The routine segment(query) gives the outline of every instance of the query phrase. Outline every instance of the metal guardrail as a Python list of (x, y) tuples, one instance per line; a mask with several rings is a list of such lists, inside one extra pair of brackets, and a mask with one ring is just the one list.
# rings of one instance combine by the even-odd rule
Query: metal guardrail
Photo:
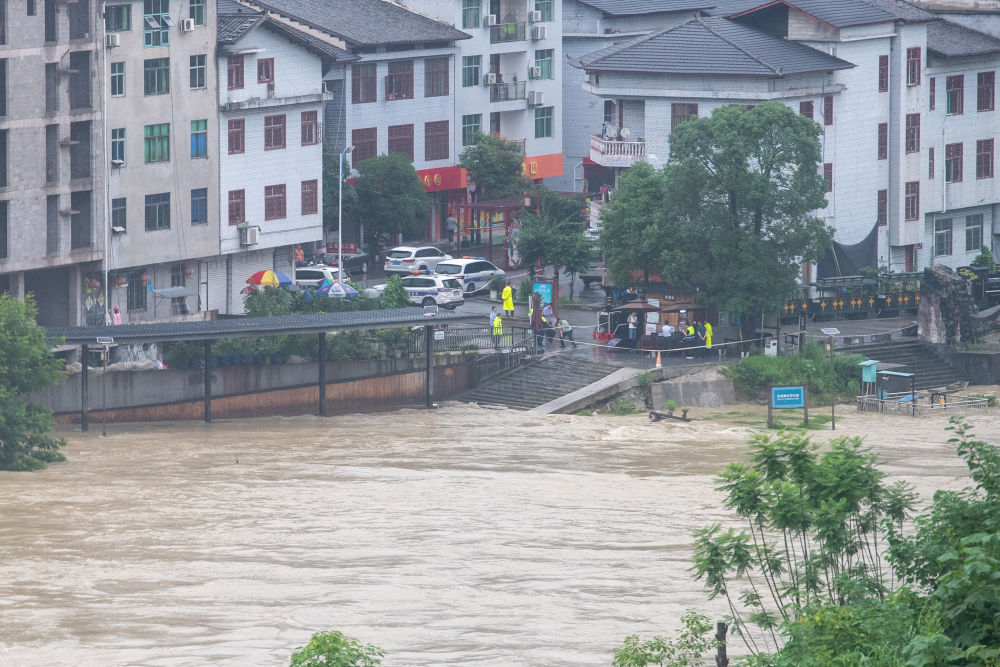
[[(875, 395), (857, 396), (857, 411), (890, 414), (913, 417), (949, 414), (956, 415), (986, 414), (991, 410), (997, 410), (990, 407), (991, 397), (995, 400), (995, 396), (985, 395), (954, 396), (932, 403), (918, 391), (913, 401), (900, 402), (900, 399), (910, 396), (910, 392), (887, 393), (880, 397)], [(921, 403), (921, 398), (927, 402)]]
[[(531, 329), (522, 327), (505, 327), (501, 336), (494, 335), (490, 327), (449, 327), (443, 331), (445, 337), (432, 340), (432, 352), (462, 352), (475, 353), (477, 357), (477, 381), (481, 381), (500, 373), (514, 368), (532, 358), (535, 352), (536, 338)], [(412, 337), (402, 345), (397, 344), (394, 348), (404, 354), (417, 358), (424, 357), (426, 353), (425, 342), (422, 334)]]
[(490, 84), (490, 103), (498, 102), (522, 100), (526, 99), (526, 82), (503, 82)]

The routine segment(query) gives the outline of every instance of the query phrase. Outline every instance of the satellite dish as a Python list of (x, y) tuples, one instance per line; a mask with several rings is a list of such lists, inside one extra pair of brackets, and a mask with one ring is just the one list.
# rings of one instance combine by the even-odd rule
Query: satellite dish
[(628, 138), (630, 135), (630, 130), (627, 128), (622, 127), (620, 131), (620, 136), (623, 138)]

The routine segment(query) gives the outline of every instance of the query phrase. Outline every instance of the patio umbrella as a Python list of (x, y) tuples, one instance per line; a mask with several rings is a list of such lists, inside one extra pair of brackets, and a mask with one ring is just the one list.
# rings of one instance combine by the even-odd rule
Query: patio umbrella
[(351, 298), (359, 296), (358, 291), (349, 285), (336, 281), (325, 280), (321, 286), (316, 290), (316, 297), (345, 298)]
[(293, 284), (291, 279), (279, 272), (272, 270), (262, 270), (253, 274), (247, 279), (247, 283), (251, 285), (276, 286), (285, 286)]

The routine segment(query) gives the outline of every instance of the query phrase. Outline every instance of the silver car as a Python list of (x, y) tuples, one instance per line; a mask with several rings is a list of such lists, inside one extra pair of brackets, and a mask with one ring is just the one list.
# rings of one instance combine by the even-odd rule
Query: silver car
[(419, 247), (409, 246), (400, 246), (392, 249), (387, 253), (384, 268), (385, 274), (411, 274), (418, 271), (433, 271), (440, 262), (452, 259), (450, 255), (444, 253), (435, 246), (423, 246)]
[[(464, 295), (461, 283), (456, 279), (427, 274), (403, 277), (402, 283), (414, 304), (426, 306), (435, 305), (440, 307), (452, 309), (456, 308), (464, 303)], [(371, 288), (372, 296), (380, 295), (386, 287), (385, 283)]]

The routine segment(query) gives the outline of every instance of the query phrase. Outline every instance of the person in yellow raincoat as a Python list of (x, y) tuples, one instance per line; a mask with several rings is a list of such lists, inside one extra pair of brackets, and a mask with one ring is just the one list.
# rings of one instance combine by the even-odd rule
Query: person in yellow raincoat
[(711, 350), (712, 346), (712, 326), (709, 321), (706, 320), (704, 324), (705, 332), (705, 346), (706, 350)]
[(514, 317), (513, 293), (510, 284), (504, 286), (501, 294), (502, 302), (502, 308), (506, 317)]
[(491, 315), (492, 325), (492, 331), (494, 347), (499, 348), (501, 344), (503, 332), (502, 319), (495, 311), (495, 306), (494, 311)]

